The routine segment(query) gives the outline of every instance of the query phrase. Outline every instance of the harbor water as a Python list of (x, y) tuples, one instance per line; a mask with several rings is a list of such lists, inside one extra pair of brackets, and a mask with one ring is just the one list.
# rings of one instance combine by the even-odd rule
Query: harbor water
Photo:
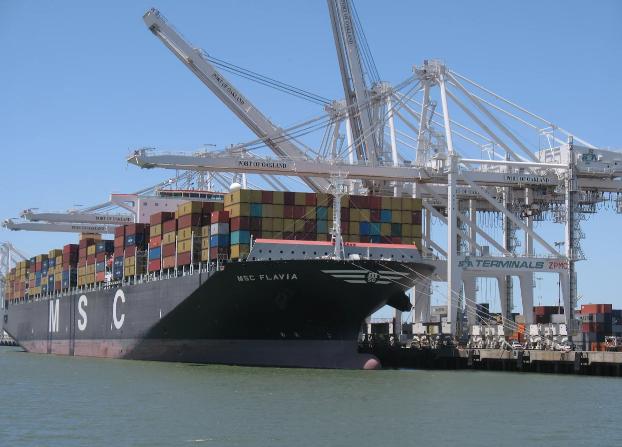
[(620, 432), (622, 381), (616, 378), (471, 371), (432, 371), (410, 370), (357, 371), (257, 368), (78, 358), (23, 353), (17, 348), (0, 348), (0, 444), (7, 447), (30, 446), (377, 446), (480, 446), (484, 445), (507, 446), (611, 446), (620, 445)]

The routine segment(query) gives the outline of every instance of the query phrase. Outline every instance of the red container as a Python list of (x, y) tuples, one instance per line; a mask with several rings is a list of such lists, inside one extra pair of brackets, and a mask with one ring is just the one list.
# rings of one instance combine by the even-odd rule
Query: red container
[(350, 212), (349, 208), (342, 207), (341, 210), (341, 221), (344, 222), (349, 222), (350, 220)]
[(149, 228), (149, 225), (144, 223), (136, 223), (128, 225), (127, 224), (125, 231), (125, 235), (134, 235), (143, 233), (148, 232)]
[(175, 213), (173, 212), (157, 212), (159, 213), (152, 214), (150, 217), (150, 224), (153, 225), (162, 224), (162, 223), (170, 220), (175, 218)]
[(284, 205), (294, 205), (295, 203), (295, 193), (286, 191), (285, 193), (284, 191)]
[(61, 290), (62, 282), (63, 281), (55, 281), (55, 289), (56, 291)]
[(166, 244), (162, 245), (162, 256), (165, 257), (175, 256), (176, 248), (176, 244), (174, 243), (168, 243), (170, 244)]
[(182, 253), (178, 253), (177, 258), (177, 263), (180, 267), (181, 266), (189, 265), (193, 263), (198, 262), (198, 257), (196, 253), (188, 252), (184, 252)]
[(254, 231), (261, 231), (262, 227), (262, 219), (257, 217), (251, 217), (249, 220), (249, 229), (251, 232)]
[(203, 214), (209, 218), (211, 218), (211, 212), (223, 210), (223, 203), (221, 202), (203, 202)]
[(293, 219), (294, 217), (294, 205), (284, 205), (283, 208), (283, 218), (289, 219)]
[(107, 253), (103, 253), (103, 252), (95, 255), (96, 257), (96, 262), (102, 262), (106, 260), (106, 257)]
[(125, 236), (125, 226), (121, 225), (116, 227), (114, 233), (115, 239), (118, 238), (124, 238)]
[(229, 212), (227, 211), (215, 211), (211, 213), (211, 223), (228, 223), (229, 221)]
[(218, 247), (211, 247), (210, 250), (210, 259), (212, 260), (216, 260), (219, 254), (220, 255), (228, 255), (228, 247), (220, 247), (216, 246)]
[(381, 204), (382, 202), (381, 197), (373, 196), (369, 196), (368, 198), (369, 208), (377, 210), (381, 209)]
[(370, 208), (369, 201), (370, 203), (369, 197), (365, 196), (350, 196), (349, 199), (349, 205), (351, 208), (360, 209), (368, 209)]
[(261, 202), (264, 204), (272, 204), (273, 200), (273, 192), (271, 191), (262, 191), (261, 194)]
[(124, 253), (125, 253), (124, 256), (127, 257), (135, 256), (136, 254), (136, 247), (134, 244), (133, 246), (129, 246), (125, 248)]
[(193, 226), (198, 226), (202, 225), (202, 214), (189, 214), (179, 217), (177, 220), (177, 228), (182, 229), (187, 228)]
[(612, 304), (585, 304), (581, 306), (581, 314), (604, 314), (612, 312)]
[(296, 204), (293, 208), (293, 218), (296, 219), (303, 219), (305, 215), (305, 206), (297, 205)]
[(92, 238), (86, 238), (79, 241), (79, 248), (81, 249), (85, 248), (90, 245), (94, 245), (95, 244), (95, 240)]
[(381, 220), (381, 214), (379, 209), (371, 209), (370, 212), (370, 218), (371, 222), (380, 222)]
[(172, 232), (177, 230), (177, 221), (178, 220), (174, 219), (162, 223), (162, 234)]
[(88, 255), (86, 259), (87, 263), (87, 265), (91, 265), (96, 263), (96, 259), (95, 255)]
[(105, 281), (105, 272), (97, 272), (96, 275), (96, 282), (101, 282)]
[(114, 250), (114, 257), (124, 256), (124, 247), (120, 246), (122, 247), (115, 247)]
[(174, 268), (175, 266), (175, 257), (173, 256), (171, 257), (167, 257), (163, 259), (162, 263), (162, 267), (163, 269), (167, 269)]
[(124, 236), (119, 236), (121, 237), (115, 237), (114, 240), (114, 246), (115, 248), (122, 247), (124, 246), (124, 242), (125, 240)]
[(308, 206), (316, 206), (317, 202), (317, 198), (315, 194), (311, 193), (307, 193), (305, 196), (305, 205)]
[(237, 217), (231, 218), (231, 231), (248, 230), (250, 229), (250, 221), (249, 217), (245, 217), (239, 216), (241, 217)]
[(159, 259), (155, 259), (157, 260), (153, 260), (149, 261), (148, 266), (148, 271), (150, 272), (157, 271), (161, 270), (161, 260)]
[(149, 239), (149, 247), (152, 248), (157, 247), (161, 245), (162, 237), (160, 236), (154, 236)]
[(74, 253), (77, 255), (79, 247), (79, 245), (75, 244), (68, 244), (63, 247), (63, 255), (68, 254), (68, 255)]

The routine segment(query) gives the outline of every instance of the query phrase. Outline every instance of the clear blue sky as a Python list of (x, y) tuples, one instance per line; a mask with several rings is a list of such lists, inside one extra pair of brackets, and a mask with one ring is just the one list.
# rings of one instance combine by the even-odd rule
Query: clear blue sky
[[(26, 206), (55, 211), (105, 201), (110, 192), (131, 192), (170, 176), (165, 171), (141, 171), (123, 162), (130, 149), (146, 145), (169, 149), (190, 149), (208, 143), (220, 146), (252, 139), (252, 134), (144, 27), (141, 14), (154, 5), (188, 38), (216, 56), (330, 98), (341, 98), (342, 91), (325, 1), (276, 1), (178, 2), (168, 1), (46, 2), (1, 0), (0, 5), (0, 146), (3, 185), (0, 207), (0, 218), (16, 217)], [(382, 4), (362, 0), (355, 3), (382, 78), (393, 83), (408, 77), (412, 66), (430, 58), (440, 58), (457, 71), (510, 98), (597, 145), (622, 148), (619, 107), (622, 102), (622, 1), (547, 1), (500, 2), (496, 1), (395, 1)], [(579, 290), (586, 302), (611, 302), (622, 307), (622, 298), (617, 281), (622, 259), (622, 217), (610, 212), (594, 216), (584, 227), (588, 237), (583, 247), (589, 260), (580, 264)], [(265, 88), (235, 80), (248, 96), (279, 124), (289, 125), (319, 113), (318, 107)], [(32, 255), (75, 239), (70, 234), (12, 233), (0, 229), (0, 240), (9, 240)], [(553, 283), (536, 292), (545, 304), (556, 302)]]

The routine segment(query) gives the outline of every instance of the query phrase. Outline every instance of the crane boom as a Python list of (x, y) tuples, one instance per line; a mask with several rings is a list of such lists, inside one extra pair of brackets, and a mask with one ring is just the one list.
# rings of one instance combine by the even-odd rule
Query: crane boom
[[(277, 155), (294, 159), (307, 159), (306, 155), (291, 139), (282, 129), (274, 124), (264, 115), (224, 76), (203, 55), (201, 50), (193, 48), (176, 30), (169, 25), (157, 9), (150, 9), (143, 17), (147, 26), (181, 62), (192, 71), (227, 107)], [(302, 178), (306, 184), (315, 191), (326, 191), (330, 183), (323, 179)]]
[(18, 231), (22, 230), (31, 231), (59, 232), (80, 233), (90, 233), (113, 234), (117, 225), (105, 225), (58, 223), (28, 222), (15, 222), (10, 219), (3, 222), (3, 226), (9, 230)]
[(21, 213), (21, 217), (32, 222), (42, 221), (54, 223), (74, 223), (97, 224), (129, 224), (134, 222), (134, 216), (127, 214), (108, 214), (86, 213), (75, 212), (61, 213), (37, 213), (30, 210), (25, 210)]
[(352, 15), (349, 0), (327, 0), (341, 75), (345, 97), (348, 108), (348, 117), (357, 155), (359, 160), (367, 160), (373, 165), (377, 164), (378, 150), (373, 131), (370, 98), (370, 93), (366, 85), (363, 73), (363, 68)]

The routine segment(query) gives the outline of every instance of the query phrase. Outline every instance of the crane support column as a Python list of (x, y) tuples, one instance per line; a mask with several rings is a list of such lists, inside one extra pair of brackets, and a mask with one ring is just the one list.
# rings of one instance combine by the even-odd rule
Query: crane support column
[[(560, 281), (564, 294), (564, 311), (569, 337), (569, 341), (572, 342), (572, 336), (578, 329), (574, 322), (574, 311), (576, 306), (577, 296), (577, 292), (575, 264), (577, 258), (579, 241), (576, 233), (577, 221), (577, 198), (578, 192), (574, 154), (573, 147), (573, 139), (569, 136), (568, 149), (568, 170), (566, 182), (566, 196), (565, 201), (566, 213), (565, 242), (566, 256), (568, 260), (568, 275), (560, 275)], [(563, 276), (565, 276), (565, 281), (561, 282)], [(562, 286), (567, 283), (566, 287)]]
[[(534, 279), (534, 273), (525, 273), (520, 276), (521, 298), (524, 318), (527, 325), (532, 324), (534, 320), (533, 313)], [(533, 238), (530, 232), (533, 231), (533, 217), (531, 207), (533, 200), (533, 190), (529, 187), (524, 190), (525, 196), (525, 208), (526, 212), (525, 223), (529, 231), (524, 232), (525, 255), (528, 257), (534, 257), (534, 249)]]

